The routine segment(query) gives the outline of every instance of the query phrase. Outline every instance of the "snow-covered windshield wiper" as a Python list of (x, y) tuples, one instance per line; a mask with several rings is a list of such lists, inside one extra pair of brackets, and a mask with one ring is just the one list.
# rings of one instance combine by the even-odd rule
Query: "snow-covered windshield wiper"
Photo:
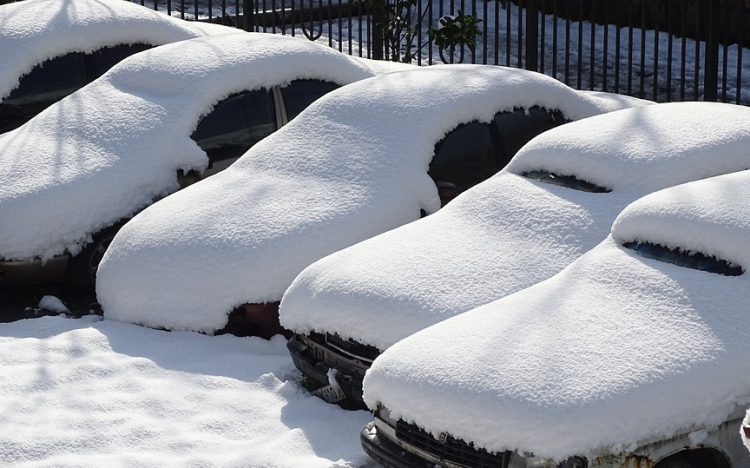
[(561, 186), (581, 191), (596, 193), (607, 193), (612, 191), (592, 183), (579, 179), (574, 176), (566, 175), (561, 175), (539, 170), (537, 171), (532, 171), (521, 173), (522, 176), (530, 179)]
[(678, 266), (729, 276), (738, 276), (743, 274), (743, 269), (738, 265), (733, 264), (715, 257), (705, 255), (699, 252), (687, 252), (680, 249), (670, 249), (661, 245), (645, 242), (630, 242), (623, 244), (623, 247), (634, 250), (643, 257), (677, 265)]

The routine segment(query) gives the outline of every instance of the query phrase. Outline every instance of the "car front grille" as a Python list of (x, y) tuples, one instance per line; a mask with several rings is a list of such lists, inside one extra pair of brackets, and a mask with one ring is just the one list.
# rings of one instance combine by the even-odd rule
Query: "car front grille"
[(364, 345), (352, 340), (346, 340), (335, 334), (331, 333), (326, 333), (326, 343), (331, 346), (355, 358), (363, 359), (372, 361), (381, 353), (375, 346)]
[(396, 437), (401, 441), (417, 448), (443, 460), (473, 468), (508, 468), (512, 452), (507, 451), (499, 454), (489, 452), (483, 449), (475, 449), (473, 445), (446, 435), (445, 442), (438, 441), (431, 435), (415, 425), (399, 420), (396, 426)]

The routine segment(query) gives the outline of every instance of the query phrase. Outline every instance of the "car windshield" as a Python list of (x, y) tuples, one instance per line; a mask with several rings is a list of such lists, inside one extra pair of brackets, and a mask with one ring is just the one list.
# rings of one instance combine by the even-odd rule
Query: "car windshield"
[(643, 257), (677, 265), (678, 266), (729, 276), (738, 276), (743, 273), (743, 269), (739, 266), (717, 258), (705, 255), (699, 252), (692, 253), (678, 249), (671, 249), (661, 245), (645, 242), (629, 242), (622, 245), (625, 247), (635, 251)]
[(560, 175), (540, 170), (538, 171), (532, 171), (521, 173), (522, 176), (530, 179), (561, 186), (582, 191), (596, 193), (608, 193), (612, 191), (589, 182), (582, 180), (570, 175)]

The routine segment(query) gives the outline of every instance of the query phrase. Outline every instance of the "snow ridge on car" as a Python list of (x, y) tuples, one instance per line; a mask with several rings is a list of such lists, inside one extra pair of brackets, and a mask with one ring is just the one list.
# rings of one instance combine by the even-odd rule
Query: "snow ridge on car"
[(153, 201), (178, 189), (177, 171), (203, 170), (209, 162), (206, 155), (190, 137), (200, 118), (222, 99), (236, 92), (263, 88), (301, 78), (318, 79), (344, 84), (375, 75), (362, 61), (356, 61), (325, 46), (296, 38), (266, 34), (237, 32), (232, 34), (193, 39), (148, 50), (124, 60), (99, 79), (48, 108), (23, 126), (0, 137), (0, 258), (13, 259), (50, 258), (65, 251), (76, 254), (92, 234), (136, 212)]
[[(660, 104), (627, 109), (581, 120), (548, 130), (527, 143), (501, 173), (463, 193), (436, 214), (332, 254), (305, 268), (285, 293), (280, 308), (281, 324), (296, 333), (330, 333), (384, 350), (410, 334), (445, 319), (547, 279), (605, 238), (617, 213), (635, 199), (665, 187), (746, 168), (750, 165), (749, 108), (734, 105), (701, 102)], [(612, 190), (608, 193), (594, 194), (529, 180), (520, 174), (541, 170), (561, 175), (573, 175)]]
[[(583, 95), (551, 78), (524, 70), (472, 64), (423, 68), (387, 74), (348, 85), (321, 98), (282, 129), (257, 144), (227, 170), (155, 204), (129, 222), (115, 239), (98, 272), (97, 293), (107, 317), (151, 326), (212, 332), (225, 326), (228, 312), (240, 304), (278, 301), (299, 272), (314, 261), (337, 250), (419, 218), (421, 208), (431, 214), (439, 209), (440, 201), (434, 181), (427, 174), (435, 143), (459, 124), (474, 121), (490, 122), (499, 111), (538, 106), (560, 110), (567, 119), (583, 118), (627, 105), (622, 102)], [(145, 263), (153, 264), (146, 275), (138, 266)], [(627, 106), (645, 102), (628, 100)], [(200, 255), (200, 265), (194, 264), (196, 255)]]
[[(446, 433), (491, 452), (514, 450), (560, 461), (570, 456), (601, 457), (624, 457), (645, 444), (656, 443), (646, 455), (665, 456), (685, 448), (717, 447), (716, 428), (731, 421), (731, 444), (721, 443), (729, 452), (738, 446), (736, 411), (750, 403), (747, 377), (750, 373), (747, 303), (749, 299), (747, 247), (750, 243), (750, 213), (745, 202), (750, 195), (750, 172), (742, 171), (676, 186), (641, 198), (625, 209), (612, 227), (612, 235), (551, 279), (420, 331), (389, 348), (374, 363), (364, 380), (364, 397), (369, 407), (387, 406), (391, 418), (412, 422), (432, 434)], [(733, 263), (742, 268), (739, 275), (728, 276), (684, 266), (668, 256), (661, 260), (641, 255), (625, 244), (634, 240), (678, 248), (689, 258), (694, 252), (716, 257), (713, 261)], [(671, 448), (658, 451), (674, 437), (680, 437)], [(602, 463), (606, 466), (622, 466), (619, 459)]]
[(139, 43), (158, 45), (215, 34), (235, 32), (233, 28), (179, 20), (130, 2), (115, 0), (26, 0), (0, 6), (0, 80), (0, 99), (5, 98), (19, 83), (19, 78), (27, 73), (37, 64), (72, 51), (87, 53), (108, 46)]

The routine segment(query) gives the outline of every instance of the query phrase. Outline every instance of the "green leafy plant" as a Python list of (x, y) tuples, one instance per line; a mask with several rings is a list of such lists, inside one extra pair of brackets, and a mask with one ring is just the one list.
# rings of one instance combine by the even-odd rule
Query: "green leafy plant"
[[(476, 46), (476, 36), (481, 34), (479, 27), (480, 20), (474, 15), (466, 15), (462, 10), (458, 10), (458, 14), (454, 16), (448, 15), (441, 17), (438, 21), (438, 28), (429, 27), (428, 32), (429, 37), (439, 49), (440, 56), (443, 62), (452, 62), (454, 52), (458, 47), (459, 53), (459, 62), (462, 62), (464, 57), (464, 45), (473, 52)], [(449, 53), (448, 58), (445, 55), (446, 49)]]
[[(378, 18), (374, 25), (383, 38), (390, 54), (389, 59), (393, 61), (412, 62), (419, 52), (415, 43), (418, 32), (418, 27), (424, 20), (429, 10), (429, 5), (420, 13), (417, 8), (417, 0), (368, 0), (367, 4), (371, 14)], [(438, 22), (438, 28), (428, 27), (428, 37), (438, 46), (442, 60), (448, 62), (444, 54), (447, 49), (452, 57), (456, 47), (460, 50), (459, 62), (463, 60), (463, 45), (473, 51), (476, 44), (476, 36), (481, 34), (478, 24), (482, 21), (473, 15), (466, 15), (461, 9), (456, 16), (443, 16)], [(424, 43), (422, 48), (428, 44)]]

